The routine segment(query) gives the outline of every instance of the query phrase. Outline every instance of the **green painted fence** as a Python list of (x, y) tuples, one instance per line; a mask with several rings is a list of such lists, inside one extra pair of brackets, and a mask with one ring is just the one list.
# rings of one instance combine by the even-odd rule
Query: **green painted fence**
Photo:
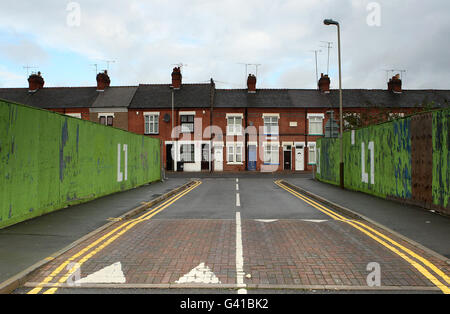
[(158, 139), (153, 139), (99, 124), (46, 111), (4, 101), (0, 101), (0, 228), (72, 205), (88, 201), (102, 196), (136, 187), (160, 179), (160, 143)]
[[(343, 141), (344, 153), (344, 184), (346, 188), (371, 194), (379, 197), (398, 200), (438, 210), (445, 213), (450, 214), (450, 143), (450, 109), (445, 109), (416, 116), (405, 118), (344, 133)], [(339, 139), (324, 138), (317, 141), (318, 164), (316, 176), (318, 180), (339, 186)], [(429, 126), (430, 134), (423, 133)], [(424, 145), (429, 137), (430, 145)], [(428, 154), (430, 162), (426, 163)]]

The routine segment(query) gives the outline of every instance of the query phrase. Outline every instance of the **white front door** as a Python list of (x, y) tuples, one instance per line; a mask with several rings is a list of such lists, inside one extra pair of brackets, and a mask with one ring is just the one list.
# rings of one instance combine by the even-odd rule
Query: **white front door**
[(223, 147), (219, 146), (215, 146), (214, 149), (214, 171), (220, 172), (223, 171)]
[(298, 171), (304, 171), (304, 146), (296, 146), (295, 150), (295, 154), (296, 158), (295, 159), (295, 170)]

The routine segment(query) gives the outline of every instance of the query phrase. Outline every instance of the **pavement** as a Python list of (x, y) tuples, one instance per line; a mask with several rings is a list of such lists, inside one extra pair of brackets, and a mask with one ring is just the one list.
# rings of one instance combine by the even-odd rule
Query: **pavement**
[[(160, 293), (188, 291), (194, 293), (201, 291), (220, 293), (252, 293), (275, 291), (282, 293), (311, 293), (320, 292), (361, 293), (450, 293), (450, 265), (438, 257), (371, 223), (336, 213), (325, 205), (292, 191), (276, 179), (281, 178), (294, 184), (313, 186), (306, 175), (263, 174), (259, 175), (232, 174), (211, 176), (200, 174), (169, 174), (169, 182), (194, 177), (198, 178), (196, 184), (133, 218), (116, 223), (57, 257), (33, 273), (25, 284), (14, 293), (79, 293), (90, 289), (96, 293)], [(369, 279), (379, 278), (379, 284), (368, 286)], [(366, 203), (361, 202), (354, 211), (365, 210)], [(448, 238), (439, 238), (439, 242), (448, 242)]]
[(290, 183), (347, 208), (383, 225), (392, 230), (432, 250), (449, 259), (450, 259), (450, 217), (415, 206), (409, 205), (387, 200), (359, 192), (344, 190), (339, 187), (313, 180), (311, 176), (304, 176), (302, 177), (291, 177), (284, 179)]
[(0, 230), (0, 283), (17, 274), (36, 263), (69, 245), (73, 242), (106, 224), (111, 217), (117, 217), (140, 205), (186, 183), (189, 179), (181, 178), (172, 178), (163, 183), (159, 182), (127, 191), (106, 196), (90, 202), (70, 207), (11, 226)]

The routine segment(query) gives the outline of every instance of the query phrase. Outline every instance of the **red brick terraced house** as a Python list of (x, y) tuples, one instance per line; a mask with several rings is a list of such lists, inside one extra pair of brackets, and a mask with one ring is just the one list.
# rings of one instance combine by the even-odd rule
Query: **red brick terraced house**
[[(262, 171), (266, 172), (289, 171), (311, 171), (316, 161), (316, 143), (319, 138), (326, 136), (338, 137), (339, 91), (330, 89), (330, 79), (324, 74), (318, 82), (318, 89), (256, 89), (256, 76), (249, 75), (246, 89), (216, 89), (213, 79), (208, 84), (183, 84), (180, 69), (176, 67), (172, 73), (172, 84), (142, 84), (138, 86), (111, 87), (107, 71), (97, 74), (97, 87), (45, 88), (41, 73), (30, 75), (28, 88), (0, 88), (0, 98), (33, 106), (124, 129), (136, 133), (161, 139), (163, 167), (169, 171), (197, 172), (202, 171)], [(387, 90), (347, 89), (343, 91), (345, 128), (354, 128), (403, 116), (422, 110), (427, 106), (437, 107), (447, 106), (450, 99), (450, 90), (402, 90), (401, 81), (396, 75), (389, 81)]]

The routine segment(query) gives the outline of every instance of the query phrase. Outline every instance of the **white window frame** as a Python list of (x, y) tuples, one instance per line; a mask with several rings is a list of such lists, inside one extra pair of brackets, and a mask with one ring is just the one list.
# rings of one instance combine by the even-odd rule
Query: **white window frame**
[[(160, 113), (158, 112), (144, 112), (144, 134), (159, 134), (159, 128), (160, 122), (159, 124)], [(150, 125), (153, 124), (153, 131), (150, 131)], [(150, 117), (154, 118), (153, 119), (153, 121), (150, 121)], [(148, 117), (149, 121), (147, 121), (147, 119)], [(147, 126), (148, 123), (148, 128)]]
[(403, 112), (392, 112), (387, 115), (389, 115), (389, 119), (390, 121), (395, 119), (400, 119), (405, 117), (405, 113)]
[(112, 117), (113, 121), (112, 125), (111, 126), (115, 125), (114, 124), (114, 122), (115, 114), (113, 113), (98, 113), (99, 124), (100, 122), (101, 117), (105, 117), (105, 124), (102, 124), (108, 126), (108, 117)]
[[(226, 115), (227, 123), (227, 135), (234, 136), (241, 136), (242, 134), (243, 118), (243, 114), (228, 114)], [(236, 124), (237, 119), (240, 119), (240, 124)], [(234, 120), (232, 124), (230, 124), (230, 120)]]
[(80, 113), (66, 113), (65, 115), (76, 118), (80, 119), (82, 118), (82, 114)]
[[(195, 143), (191, 142), (187, 142), (183, 143), (179, 142), (181, 143), (178, 143), (179, 147), (179, 160), (180, 162), (189, 163), (195, 163)], [(189, 155), (186, 154), (190, 154), (188, 160), (182, 160), (183, 158), (184, 157)], [(189, 147), (189, 149), (188, 151), (184, 151), (183, 146)], [(192, 161), (191, 159), (192, 156)]]
[[(244, 161), (244, 151), (243, 153), (244, 143), (242, 142), (230, 142), (226, 144), (227, 149), (226, 153), (227, 159), (227, 164), (232, 165), (243, 165)], [(238, 153), (238, 152), (238, 147), (240, 151), (240, 153)]]
[[(314, 136), (323, 136), (324, 134), (324, 123), (325, 115), (323, 114), (309, 114), (307, 115), (308, 121), (308, 134)], [(312, 123), (320, 123), (320, 134), (319, 132), (313, 132), (313, 129), (316, 131), (312, 126)]]
[[(264, 130), (264, 135), (271, 135), (278, 136), (279, 134), (279, 123), (280, 115), (278, 114), (263, 114)], [(266, 119), (268, 119), (271, 121), (268, 123), (266, 123)], [(275, 120), (276, 122), (276, 127), (275, 124)]]
[[(317, 163), (317, 147), (316, 142), (312, 142), (308, 143), (308, 164), (311, 165), (316, 165)], [(314, 159), (312, 163), (311, 159), (311, 155), (312, 151), (314, 154)]]
[[(181, 112), (179, 113), (180, 117), (180, 121), (181, 133), (194, 133), (195, 127), (195, 118), (196, 114), (194, 110), (193, 112)], [(184, 116), (193, 116), (192, 126), (192, 130), (188, 128), (184, 128), (183, 126), (185, 125), (181, 122), (181, 117), (183, 117)], [(187, 124), (186, 122), (185, 124)]]
[[(265, 142), (264, 145), (264, 152), (263, 159), (264, 165), (280, 165), (279, 157), (280, 151), (280, 144), (277, 142)], [(267, 157), (268, 155), (268, 149), (269, 147), (270, 155), (270, 162)]]

